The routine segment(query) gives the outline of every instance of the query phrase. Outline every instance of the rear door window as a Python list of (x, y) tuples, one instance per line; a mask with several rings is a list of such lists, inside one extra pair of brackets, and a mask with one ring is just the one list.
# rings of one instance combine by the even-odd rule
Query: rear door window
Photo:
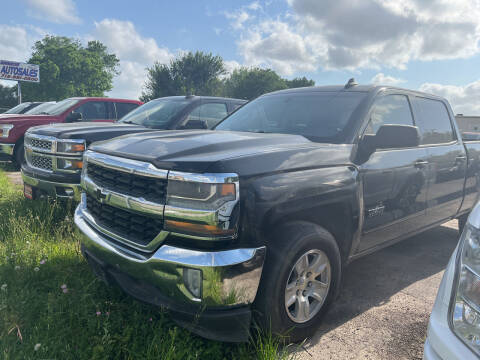
[(122, 118), (125, 115), (131, 111), (139, 106), (138, 104), (132, 103), (117, 102), (115, 104), (117, 116), (118, 119)]
[(450, 117), (447, 109), (444, 103), (438, 100), (416, 97), (415, 99), (416, 107), (418, 110), (418, 119), (416, 119), (417, 125), (419, 128), (421, 136), (421, 144), (439, 144), (453, 142), (456, 138), (454, 134)]
[(408, 125), (413, 126), (413, 119), (408, 99), (405, 95), (396, 95), (392, 95), (380, 96), (375, 102), (373, 106), (373, 110), (371, 114), (369, 123), (364, 134), (375, 135), (380, 127), (383, 125)]
[(91, 101), (82, 104), (73, 111), (78, 112), (82, 114), (82, 121), (104, 120), (108, 119), (107, 107), (107, 103), (100, 101)]
[(228, 113), (227, 111), (227, 107), (225, 103), (204, 103), (193, 110), (189, 115), (187, 119), (187, 122), (191, 120), (201, 120), (205, 121), (209, 129), (219, 123), (222, 119), (226, 117)]

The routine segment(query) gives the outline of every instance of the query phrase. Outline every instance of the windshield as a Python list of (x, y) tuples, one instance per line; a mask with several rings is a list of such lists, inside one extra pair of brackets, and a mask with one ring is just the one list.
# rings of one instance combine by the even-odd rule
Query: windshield
[(226, 130), (252, 132), (292, 134), (301, 135), (312, 141), (321, 142), (341, 142), (343, 138), (342, 133), (346, 129), (353, 112), (365, 97), (367, 93), (357, 92), (313, 92), (311, 93), (287, 93), (263, 96), (245, 105), (228, 117), (214, 129), (219, 130)]
[(56, 103), (52, 102), (45, 102), (47, 103), (43, 103), (30, 110), (26, 111), (25, 114), (35, 115), (40, 114), (49, 114), (48, 109), (49, 109), (56, 105)]
[(147, 127), (157, 129), (166, 129), (174, 117), (182, 111), (190, 102), (190, 101), (183, 99), (171, 99), (153, 100), (135, 109), (123, 117), (119, 122), (124, 123), (141, 125)]
[(60, 115), (71, 107), (78, 103), (81, 100), (77, 99), (65, 99), (55, 104), (50, 109), (49, 107), (48, 114), (51, 115)]
[(25, 102), (27, 103), (22, 103), (10, 109), (3, 113), (6, 114), (19, 114), (26, 108), (31, 106), (31, 103), (29, 102)]

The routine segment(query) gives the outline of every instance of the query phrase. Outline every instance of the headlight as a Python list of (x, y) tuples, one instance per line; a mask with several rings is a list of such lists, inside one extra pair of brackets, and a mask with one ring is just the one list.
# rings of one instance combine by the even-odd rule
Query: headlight
[(213, 239), (230, 237), (236, 233), (236, 220), (232, 214), (239, 197), (239, 189), (238, 174), (194, 174), (171, 172), (168, 176), (167, 195), (165, 213), (165, 228), (170, 231), (187, 235)]
[(10, 130), (15, 126), (12, 124), (1, 124), (0, 127), (0, 137), (4, 138), (8, 138)]
[(235, 184), (231, 183), (223, 184), (215, 184), (173, 180), (168, 182), (167, 205), (202, 210), (216, 210), (229, 201), (234, 201), (236, 198), (236, 191)]
[(471, 224), (467, 224), (462, 235), (459, 251), (458, 272), (458, 278), (455, 297), (454, 296), (452, 307), (452, 319), (453, 331), (474, 351), (480, 355), (480, 229), (475, 228)]
[(73, 140), (62, 140), (57, 142), (57, 152), (60, 153), (82, 153), (85, 151), (86, 147), (85, 141), (83, 140), (71, 139)]
[(81, 170), (83, 167), (83, 161), (81, 160), (73, 159), (61, 158), (57, 158), (57, 169), (68, 170)]

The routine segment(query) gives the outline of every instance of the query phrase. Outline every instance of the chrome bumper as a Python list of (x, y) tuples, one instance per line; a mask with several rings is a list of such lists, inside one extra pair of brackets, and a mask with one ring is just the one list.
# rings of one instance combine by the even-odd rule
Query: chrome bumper
[(14, 151), (14, 148), (15, 144), (0, 143), (0, 153), (3, 153), (9, 155), (13, 155)]
[[(80, 201), (82, 188), (81, 188), (80, 184), (76, 184), (62, 183), (51, 182), (31, 177), (25, 174), (22, 169), (21, 173), (24, 184), (27, 184), (37, 189), (39, 189), (47, 194), (52, 197), (64, 198), (69, 199), (73, 199), (76, 201)], [(63, 189), (63, 193), (59, 193), (58, 189)]]
[[(103, 268), (129, 276), (135, 285), (120, 285), (128, 292), (135, 296), (132, 287), (147, 284), (142, 288), (145, 294), (141, 298), (155, 304), (153, 288), (167, 298), (172, 310), (179, 310), (189, 308), (208, 310), (217, 308), (224, 309), (252, 303), (256, 295), (260, 280), (266, 251), (265, 247), (216, 251), (199, 251), (186, 249), (168, 245), (162, 245), (152, 254), (144, 255), (119, 245), (91, 226), (85, 218), (85, 207), (81, 202), (75, 212), (74, 220), (82, 234), (82, 248), (86, 254), (101, 261)], [(202, 293), (201, 298), (195, 298), (188, 290), (184, 283), (183, 271), (186, 267), (202, 270)], [(152, 289), (151, 293), (145, 293), (147, 286)]]

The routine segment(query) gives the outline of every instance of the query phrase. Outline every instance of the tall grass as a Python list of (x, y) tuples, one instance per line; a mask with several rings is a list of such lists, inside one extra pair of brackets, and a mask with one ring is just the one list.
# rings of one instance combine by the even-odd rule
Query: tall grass
[(116, 288), (108, 287), (95, 278), (80, 253), (78, 234), (72, 220), (73, 208), (72, 204), (43, 201), (31, 201), (24, 199), (20, 187), (10, 184), (4, 170), (0, 169), (0, 359), (123, 359), (285, 359), (290, 356), (285, 349), (281, 348), (278, 341), (270, 336), (254, 336), (250, 343), (237, 345), (205, 340), (175, 325), (167, 313), (158, 308), (141, 303), (126, 295)]

